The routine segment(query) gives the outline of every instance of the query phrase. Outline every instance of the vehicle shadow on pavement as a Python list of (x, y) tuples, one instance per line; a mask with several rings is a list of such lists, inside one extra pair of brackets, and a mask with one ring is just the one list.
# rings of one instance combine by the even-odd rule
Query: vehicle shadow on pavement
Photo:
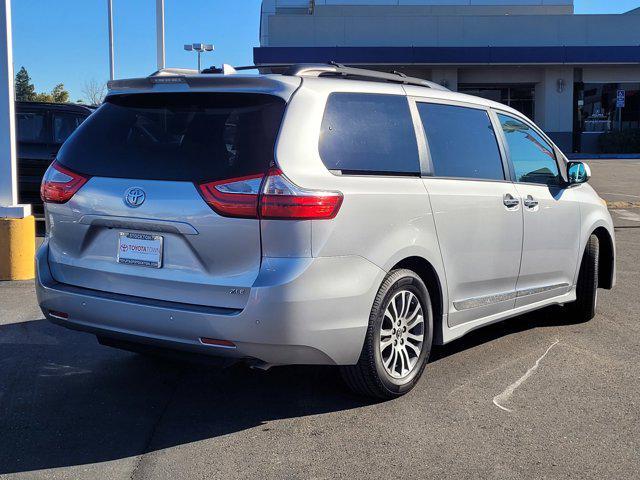
[(137, 456), (147, 452), (216, 437), (255, 427), (269, 428), (265, 423), (273, 420), (291, 418), (357, 408), (374, 402), (351, 394), (342, 385), (335, 369), (323, 367), (279, 367), (267, 372), (236, 366), (225, 369), (161, 360), (100, 346), (92, 335), (62, 329), (43, 319), (0, 326), (0, 474), (95, 463)]
[[(335, 368), (319, 367), (282, 367), (263, 372), (237, 366), (222, 370), (205, 366), (159, 360), (100, 346), (91, 335), (66, 330), (41, 320), (0, 326), (0, 474), (88, 464), (131, 457), (166, 448), (212, 438), (256, 427), (267, 431), (269, 421), (347, 410), (370, 405), (375, 401), (351, 395), (343, 386)], [(431, 362), (501, 337), (533, 328), (560, 324), (562, 317), (550, 309), (526, 317), (480, 329), (472, 335), (446, 346), (434, 348)]]
[(506, 336), (537, 328), (567, 326), (575, 324), (561, 307), (555, 306), (551, 306), (546, 308), (480, 328), (470, 332), (465, 336), (446, 345), (433, 347), (430, 358), (431, 363), (463, 351), (470, 349)]

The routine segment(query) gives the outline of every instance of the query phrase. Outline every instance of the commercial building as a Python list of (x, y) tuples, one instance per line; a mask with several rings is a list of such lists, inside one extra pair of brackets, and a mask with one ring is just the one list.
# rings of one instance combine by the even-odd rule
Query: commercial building
[(598, 153), (600, 136), (605, 132), (640, 128), (640, 8), (624, 14), (594, 15), (576, 15), (572, 0), (264, 0), (262, 5), (260, 43), (253, 53), (256, 65), (266, 65), (333, 61), (344, 64), (390, 71), (395, 70), (437, 82), (451, 89), (485, 97), (508, 104), (534, 119), (567, 152)]

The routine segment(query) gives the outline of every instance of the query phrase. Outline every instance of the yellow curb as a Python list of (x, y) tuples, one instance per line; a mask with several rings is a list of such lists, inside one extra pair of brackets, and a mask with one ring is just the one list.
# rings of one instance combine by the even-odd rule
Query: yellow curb
[(35, 249), (35, 217), (30, 216), (21, 219), (5, 218), (0, 218), (0, 280), (26, 280), (33, 279), (35, 275), (34, 263)]
[(640, 208), (640, 202), (615, 201), (607, 201), (607, 204), (608, 208), (613, 209), (639, 208)]

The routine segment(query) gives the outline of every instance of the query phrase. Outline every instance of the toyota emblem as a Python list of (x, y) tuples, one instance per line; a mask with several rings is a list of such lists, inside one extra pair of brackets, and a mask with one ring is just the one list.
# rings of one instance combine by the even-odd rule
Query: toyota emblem
[(146, 195), (143, 189), (136, 187), (130, 187), (125, 193), (124, 197), (124, 201), (126, 205), (132, 208), (136, 208), (142, 205), (146, 199)]

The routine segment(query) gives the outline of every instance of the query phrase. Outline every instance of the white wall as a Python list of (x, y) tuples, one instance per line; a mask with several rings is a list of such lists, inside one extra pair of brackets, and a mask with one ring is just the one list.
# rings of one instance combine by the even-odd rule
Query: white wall
[(640, 15), (514, 15), (470, 16), (448, 15), (437, 16), (429, 15), (378, 15), (371, 11), (372, 7), (363, 7), (362, 15), (272, 15), (268, 17), (268, 42), (262, 46), (486, 46), (617, 46), (631, 45), (637, 46), (639, 42)]
[(608, 67), (592, 66), (583, 68), (582, 81), (585, 83), (635, 83), (640, 81), (640, 66), (636, 65), (626, 65), (624, 66), (606, 66)]
[[(315, 0), (315, 5), (508, 5), (520, 5), (539, 6), (554, 5), (573, 6), (573, 0)], [(309, 0), (275, 0), (275, 4), (279, 7), (305, 7), (309, 5)]]

